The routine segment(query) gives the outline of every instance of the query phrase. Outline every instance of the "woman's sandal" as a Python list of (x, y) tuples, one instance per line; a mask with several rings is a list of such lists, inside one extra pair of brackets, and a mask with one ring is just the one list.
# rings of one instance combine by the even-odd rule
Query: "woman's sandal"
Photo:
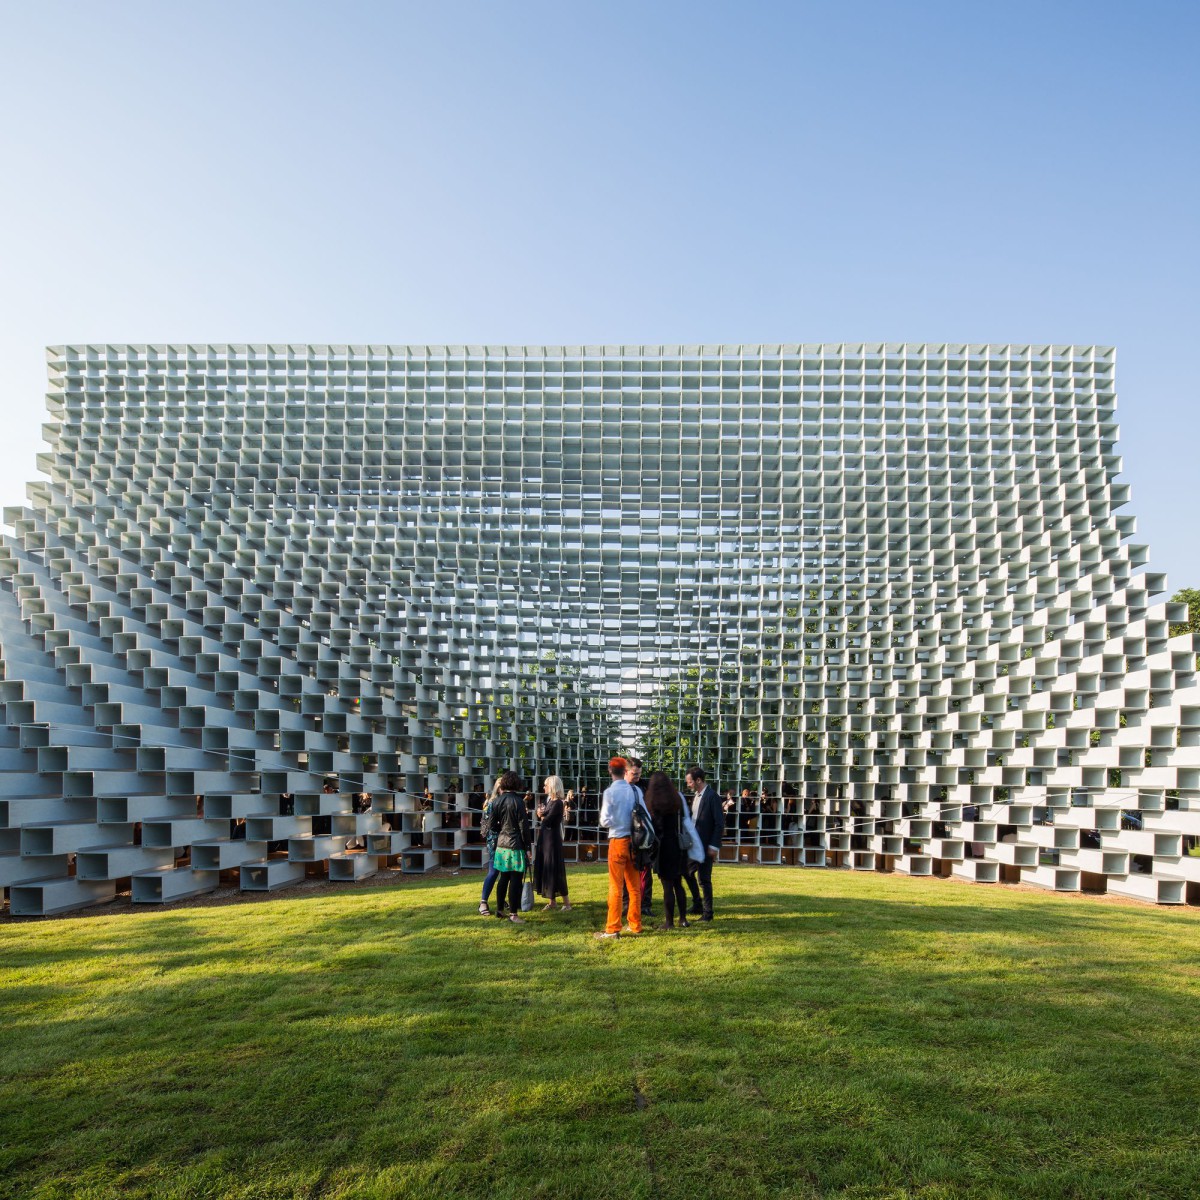
[(488, 916), (492, 915), (491, 911), (486, 901), (481, 901), (478, 910), (479, 915)]

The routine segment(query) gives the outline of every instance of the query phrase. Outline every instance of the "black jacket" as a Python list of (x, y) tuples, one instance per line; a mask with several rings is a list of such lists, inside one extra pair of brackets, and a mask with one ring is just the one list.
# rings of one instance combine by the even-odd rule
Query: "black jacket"
[(532, 830), (528, 814), (522, 797), (513, 792), (507, 792), (498, 797), (494, 803), (491, 815), (491, 825), (498, 831), (497, 848), (528, 851), (532, 844)]
[(698, 834), (705, 848), (712, 846), (718, 847), (722, 844), (725, 821), (719, 794), (712, 785), (706, 785), (701, 797), (700, 804), (695, 817), (695, 823)]

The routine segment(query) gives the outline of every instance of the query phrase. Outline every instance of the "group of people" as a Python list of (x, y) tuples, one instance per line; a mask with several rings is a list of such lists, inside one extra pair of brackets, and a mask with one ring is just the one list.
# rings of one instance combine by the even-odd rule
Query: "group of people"
[[(653, 911), (653, 875), (660, 876), (665, 930), (689, 926), (688, 915), (713, 921), (712, 869), (719, 855), (726, 822), (720, 797), (699, 766), (688, 769), (684, 780), (693, 797), (689, 801), (664, 771), (654, 771), (643, 781), (641, 760), (618, 756), (609, 760), (611, 783), (603, 794), (598, 823), (608, 831), (608, 890), (606, 927), (594, 936), (603, 939), (642, 933), (642, 918)], [(558, 775), (547, 778), (535, 810), (540, 823), (535, 848), (532, 826), (520, 776), (511, 770), (500, 775), (482, 809), (486, 872), (478, 912), (522, 924), (521, 897), (526, 873), (531, 873), (533, 890), (548, 901), (544, 910), (570, 909), (561, 829), (569, 811), (569, 797)], [(635, 830), (642, 821), (653, 828), (653, 838), (642, 835), (640, 841), (653, 843), (649, 851), (635, 845)], [(497, 891), (495, 912), (490, 906), (493, 887)], [(689, 911), (684, 883), (691, 892), (692, 905)]]
[(480, 915), (493, 915), (489, 905), (492, 890), (497, 884), (495, 916), (521, 924), (521, 895), (525, 873), (532, 867), (534, 891), (548, 899), (547, 909), (555, 909), (560, 895), (564, 910), (570, 910), (563, 850), (562, 825), (566, 809), (566, 794), (559, 776), (548, 777), (543, 784), (543, 797), (536, 810), (540, 823), (535, 856), (529, 809), (523, 795), (523, 781), (515, 771), (507, 771), (498, 777), (490, 796), (485, 800), (481, 827), (485, 843), (485, 875), (479, 909)]

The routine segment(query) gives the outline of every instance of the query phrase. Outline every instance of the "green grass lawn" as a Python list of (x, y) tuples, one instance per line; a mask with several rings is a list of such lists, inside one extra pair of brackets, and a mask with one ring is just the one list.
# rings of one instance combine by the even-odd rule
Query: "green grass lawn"
[(104, 916), (0, 925), (0, 1197), (681, 1197), (1194, 1197), (1200, 1194), (1200, 913), (878, 875), (761, 868), (717, 868), (718, 921), (710, 927), (597, 943), (606, 877), (593, 867), (573, 874), (574, 913), (533, 915), (525, 928), (477, 917), (478, 876), (153, 912), (116, 909)]

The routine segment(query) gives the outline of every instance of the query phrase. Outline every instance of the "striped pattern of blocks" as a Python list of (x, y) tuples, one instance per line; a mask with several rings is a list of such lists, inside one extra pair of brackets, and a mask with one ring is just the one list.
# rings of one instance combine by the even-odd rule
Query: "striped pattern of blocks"
[[(1121, 506), (1112, 350), (1072, 346), (847, 344), (691, 346), (76, 345), (49, 351), (49, 450), (0, 544), (0, 879), (14, 914), (51, 913), (107, 900), (128, 884), (134, 902), (161, 902), (214, 889), (223, 877), (268, 890), (317, 874), (357, 880), (390, 860), (411, 871), (481, 860), (466, 795), (505, 768), (599, 791), (608, 755), (658, 723), (717, 784), (787, 794), (776, 811), (731, 817), (727, 859), (1026, 882), (1057, 890), (1101, 889), (1169, 904), (1200, 901), (1200, 695), (1193, 635), (1169, 636), (1185, 611), (1167, 601)], [(582, 804), (568, 830), (569, 857), (603, 857), (593, 810)]]

